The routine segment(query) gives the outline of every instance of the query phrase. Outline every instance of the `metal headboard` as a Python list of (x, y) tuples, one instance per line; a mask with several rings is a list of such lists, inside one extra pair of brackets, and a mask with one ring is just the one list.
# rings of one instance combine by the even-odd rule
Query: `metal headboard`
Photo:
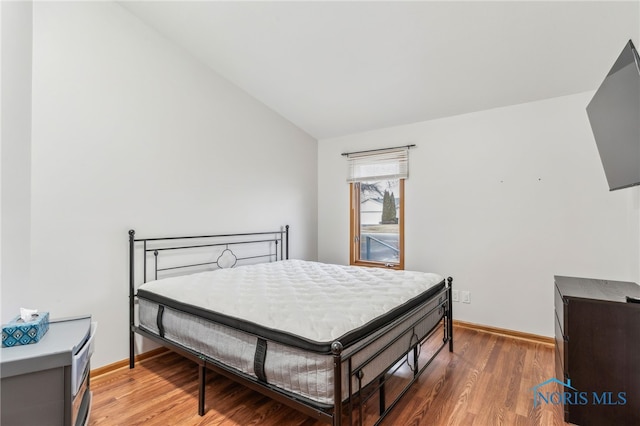
[[(234, 267), (238, 261), (261, 259), (268, 261), (277, 261), (289, 258), (289, 246), (288, 242), (289, 224), (282, 229), (277, 231), (245, 233), (183, 236), (147, 238), (135, 238), (135, 230), (129, 230), (130, 260), (130, 267), (132, 275), (135, 267), (135, 256), (136, 244), (141, 245), (143, 253), (142, 259), (143, 273), (143, 282), (147, 282), (148, 258), (153, 255), (153, 279), (158, 279), (158, 272), (177, 271), (192, 268), (210, 266), (220, 268)], [(215, 260), (192, 263), (177, 264), (162, 267), (159, 263), (160, 254), (164, 252), (187, 252), (210, 247), (224, 247)], [(260, 244), (257, 252), (238, 257), (232, 248)], [(233, 258), (233, 264), (226, 266), (220, 261), (224, 258)]]
[[(147, 260), (152, 256), (152, 279), (158, 279), (158, 274), (178, 272), (188, 273), (199, 269), (215, 269), (233, 267), (240, 261), (264, 261), (269, 262), (289, 259), (289, 224), (277, 231), (223, 234), (178, 236), (146, 238), (135, 238), (135, 230), (129, 230), (129, 277), (130, 343), (130, 351), (133, 351), (133, 344), (135, 325), (135, 317), (134, 313), (136, 294), (136, 251), (141, 251), (143, 273), (142, 282), (147, 282), (149, 265)], [(216, 253), (213, 249), (209, 255), (218, 256), (213, 260), (200, 261), (192, 262), (193, 256), (187, 256), (184, 264), (180, 258), (175, 263), (164, 266), (160, 264), (160, 258), (163, 253), (181, 253), (206, 252), (208, 248), (221, 249)], [(235, 251), (241, 251), (243, 247), (251, 248), (246, 255), (237, 256)]]

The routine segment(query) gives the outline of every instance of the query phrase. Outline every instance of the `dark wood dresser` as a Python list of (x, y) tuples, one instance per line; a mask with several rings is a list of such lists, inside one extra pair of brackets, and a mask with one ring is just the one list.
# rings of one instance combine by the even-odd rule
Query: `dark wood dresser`
[(555, 276), (555, 319), (556, 377), (564, 383), (569, 383), (574, 389), (566, 388), (561, 391), (570, 393), (570, 402), (565, 401), (564, 405), (566, 422), (582, 425), (640, 425), (640, 304), (626, 302), (626, 296), (640, 297), (640, 287), (636, 283)]

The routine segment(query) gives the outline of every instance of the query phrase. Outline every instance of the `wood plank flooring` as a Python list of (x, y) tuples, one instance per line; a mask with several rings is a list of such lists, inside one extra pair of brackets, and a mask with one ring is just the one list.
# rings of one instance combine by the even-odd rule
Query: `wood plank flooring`
[[(454, 335), (454, 353), (449, 353), (446, 347), (381, 424), (388, 425), (564, 425), (561, 406), (541, 404), (534, 408), (532, 387), (554, 376), (554, 348), (550, 346), (482, 332), (455, 326)], [(212, 372), (208, 372), (206, 395), (206, 413), (204, 417), (197, 416), (197, 368), (193, 363), (171, 352), (136, 364), (135, 370), (121, 369), (92, 379), (93, 403), (90, 426), (141, 425), (149, 426), (182, 425), (186, 426), (205, 425), (291, 425), (318, 426), (324, 424), (246, 388)], [(375, 398), (369, 405), (375, 406), (378, 402)], [(401, 369), (397, 374), (404, 375)]]

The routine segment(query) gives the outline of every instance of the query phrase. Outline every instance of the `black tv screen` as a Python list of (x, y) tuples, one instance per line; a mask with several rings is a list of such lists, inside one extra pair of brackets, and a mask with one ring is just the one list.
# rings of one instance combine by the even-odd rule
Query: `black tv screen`
[(630, 39), (587, 107), (588, 116), (605, 173), (608, 184), (611, 191), (640, 184), (640, 57)]

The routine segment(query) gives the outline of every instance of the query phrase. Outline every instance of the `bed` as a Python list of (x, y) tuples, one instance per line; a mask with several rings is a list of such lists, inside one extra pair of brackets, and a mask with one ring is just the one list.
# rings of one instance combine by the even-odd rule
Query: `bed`
[[(452, 279), (429, 273), (336, 265), (289, 259), (289, 229), (288, 225), (277, 231), (178, 237), (136, 238), (134, 230), (129, 231), (130, 265), (130, 369), (135, 367), (135, 333), (140, 334), (192, 360), (198, 365), (199, 377), (198, 414), (205, 413), (204, 394), (207, 370), (213, 370), (315, 418), (335, 425), (364, 423), (368, 418), (362, 409), (376, 399), (375, 425), (379, 423), (444, 347), (453, 350), (451, 289)], [(402, 368), (411, 372), (399, 387), (395, 382)], [(428, 346), (428, 356), (420, 352)]]

